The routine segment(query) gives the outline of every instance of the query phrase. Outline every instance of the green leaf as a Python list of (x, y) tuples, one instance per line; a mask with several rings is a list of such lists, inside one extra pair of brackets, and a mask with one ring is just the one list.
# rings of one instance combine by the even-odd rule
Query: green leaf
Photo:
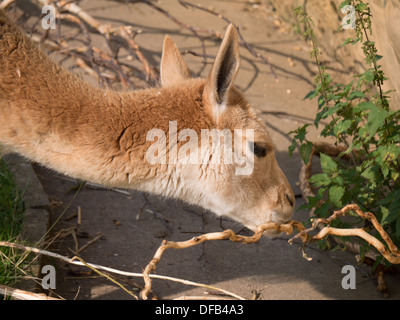
[(342, 198), (345, 192), (345, 189), (341, 186), (331, 186), (329, 190), (329, 198), (331, 203), (337, 207), (341, 207), (342, 205)]
[(322, 153), (320, 155), (320, 161), (323, 172), (329, 174), (337, 171), (337, 163), (329, 156)]
[(324, 119), (334, 114), (338, 111), (347, 104), (345, 103), (337, 103), (335, 106), (331, 107), (325, 112), (324, 113), (321, 117), (323, 119)]
[(323, 96), (321, 96), (323, 95), (319, 96), (318, 101), (318, 110), (319, 110), (325, 105), (325, 101)]
[(389, 144), (391, 145), (388, 145), (384, 148), (382, 153), (383, 159), (384, 161), (391, 162), (395, 161), (399, 157), (400, 153), (400, 147), (394, 144)]
[(307, 98), (311, 100), (316, 96), (318, 95), (318, 94), (317, 90), (313, 90), (308, 93), (307, 94), (303, 99), (303, 100), (307, 99)]
[(346, 174), (342, 172), (340, 173), (339, 174), (339, 175), (333, 177), (332, 179), (332, 183), (336, 185), (343, 186), (345, 185), (345, 182), (343, 176)]
[(349, 147), (350, 148), (348, 148), (344, 151), (341, 152), (338, 156), (338, 158), (344, 157), (343, 156), (348, 154), (352, 152), (355, 146), (355, 142), (353, 141)]
[(359, 3), (361, 4), (356, 5), (356, 10), (359, 11), (363, 11), (367, 9), (368, 9), (368, 5), (364, 3)]
[(347, 45), (348, 43), (352, 43), (354, 41), (353, 38), (348, 38), (344, 41), (343, 45)]
[(293, 138), (292, 143), (288, 148), (290, 158), (291, 156), (292, 158), (293, 153), (297, 146), (296, 140), (294, 139)]
[(330, 214), (330, 203), (327, 201), (325, 202), (315, 210), (315, 214), (316, 216), (325, 218), (329, 216)]
[(353, 108), (354, 112), (358, 112), (371, 110), (371, 109), (375, 108), (375, 105), (371, 102), (362, 102)]
[(309, 161), (313, 146), (313, 144), (312, 143), (308, 141), (306, 144), (301, 145), (300, 150), (300, 154), (304, 163), (307, 164)]
[(382, 207), (380, 209), (382, 215), (380, 223), (381, 223), (383, 227), (384, 225), (389, 224), (398, 219), (400, 220), (400, 214), (398, 210), (391, 210), (390, 208)]
[(347, 86), (343, 89), (343, 93), (345, 97), (346, 96), (348, 95), (350, 91), (352, 86), (353, 86), (354, 80), (352, 81), (346, 85)]
[(338, 121), (337, 125), (334, 128), (334, 132), (337, 136), (342, 133), (346, 131), (351, 125), (352, 124), (352, 120), (346, 119), (348, 120), (342, 120)]
[(388, 208), (384, 207), (381, 207), (380, 209), (382, 216), (381, 220), (381, 224), (382, 226), (386, 224), (388, 222), (386, 221), (388, 217), (390, 212), (389, 212)]
[(388, 113), (389, 112), (382, 108), (374, 107), (376, 108), (372, 108), (369, 114), (368, 119), (368, 124), (367, 130), (370, 136), (374, 136), (379, 128), (383, 125), (388, 114)]
[[(363, 142), (367, 142), (371, 137), (368, 132), (366, 128), (364, 127), (360, 127), (358, 131), (358, 135), (359, 135), (361, 139), (362, 137), (362, 141), (359, 141), (358, 146), (358, 147), (363, 146)], [(354, 149), (358, 150), (361, 148), (356, 148)]]
[(373, 184), (378, 179), (379, 175), (378, 167), (376, 166), (370, 166), (372, 167), (367, 167), (361, 174), (361, 176), (367, 179)]
[(363, 92), (359, 91), (355, 91), (351, 93), (350, 94), (348, 98), (349, 100), (353, 100), (357, 98), (364, 98), (365, 96), (365, 94)]
[(309, 124), (304, 124), (303, 126), (298, 128), (295, 130), (289, 132), (289, 134), (293, 134), (294, 133), (296, 134), (294, 138), (298, 140), (301, 144), (303, 142), (307, 133), (307, 127), (311, 125)]
[(368, 69), (370, 70), (365, 71), (362, 77), (367, 83), (369, 83), (373, 81), (375, 77), (374, 70), (372, 69)]
[(323, 173), (319, 173), (321, 174), (314, 174), (309, 180), (309, 182), (313, 184), (316, 187), (326, 186), (330, 184), (331, 181), (327, 174)]
[(346, 1), (342, 1), (339, 6), (339, 9), (343, 8), (344, 6), (352, 4), (351, 3), (351, 1), (349, 0), (344, 0)]

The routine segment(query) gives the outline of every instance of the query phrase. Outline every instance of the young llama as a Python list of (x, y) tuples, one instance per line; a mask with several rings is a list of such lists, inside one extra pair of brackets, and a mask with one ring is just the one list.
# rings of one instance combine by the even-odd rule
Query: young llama
[[(0, 143), (32, 160), (68, 176), (108, 187), (133, 189), (182, 200), (200, 206), (217, 214), (230, 217), (254, 231), (258, 225), (269, 222), (285, 223), (291, 219), (294, 203), (293, 192), (274, 155), (274, 147), (265, 124), (259, 119), (242, 94), (233, 85), (239, 66), (239, 49), (237, 32), (231, 24), (228, 28), (208, 78), (191, 78), (189, 70), (174, 42), (167, 35), (164, 40), (161, 64), (161, 87), (123, 92), (94, 87), (56, 64), (8, 17), (4, 11), (0, 9)], [(216, 152), (229, 145), (226, 141), (235, 142), (232, 152), (239, 158), (244, 154), (245, 164), (251, 169), (241, 173), (237, 169), (243, 169), (244, 161), (227, 161), (229, 153)], [(210, 136), (202, 133), (225, 132), (223, 145), (220, 139), (210, 141)], [(200, 161), (191, 161), (182, 150), (191, 151)], [(277, 236), (277, 231), (267, 231), (268, 236)], [(160, 157), (169, 161), (152, 161)], [(153, 158), (148, 156), (149, 150), (153, 150)], [(165, 149), (154, 147), (161, 146), (164, 141)], [(151, 132), (159, 134), (151, 136)]]

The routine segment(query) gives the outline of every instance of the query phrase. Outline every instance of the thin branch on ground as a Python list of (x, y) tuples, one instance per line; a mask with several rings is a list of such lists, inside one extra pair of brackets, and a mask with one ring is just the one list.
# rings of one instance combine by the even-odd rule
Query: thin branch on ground
[[(140, 295), (142, 299), (146, 299), (151, 292), (151, 284), (150, 273), (156, 269), (156, 265), (159, 263), (164, 252), (168, 249), (184, 249), (212, 240), (227, 240), (249, 244), (259, 241), (263, 233), (267, 230), (275, 230), (280, 232), (284, 232), (289, 235), (293, 233), (294, 227), (300, 232), (288, 241), (291, 245), (294, 240), (300, 238), (304, 244), (314, 242), (322, 239), (330, 235), (334, 235), (342, 237), (353, 236), (360, 237), (376, 248), (381, 255), (391, 263), (396, 264), (400, 264), (400, 251), (394, 244), (372, 213), (368, 212), (364, 212), (355, 204), (350, 204), (339, 210), (334, 212), (332, 216), (326, 219), (316, 219), (312, 228), (306, 229), (302, 223), (293, 220), (286, 224), (269, 223), (259, 226), (254, 235), (249, 237), (237, 235), (231, 230), (226, 230), (222, 232), (210, 233), (199, 236), (186, 241), (177, 242), (164, 240), (162, 244), (156, 252), (153, 258), (144, 270), (143, 275), (145, 286)], [(386, 247), (383, 243), (373, 236), (362, 229), (344, 229), (334, 228), (327, 226), (314, 236), (310, 236), (309, 233), (315, 230), (320, 223), (327, 225), (339, 217), (346, 215), (350, 211), (354, 211), (362, 218), (370, 221), (388, 246)], [(310, 260), (306, 255), (303, 248), (303, 257)]]
[(50, 297), (44, 294), (40, 294), (27, 291), (19, 289), (8, 287), (10, 286), (1, 285), (0, 283), (0, 294), (5, 296), (6, 297), (10, 297), (16, 300), (61, 300), (53, 297)]
[(259, 226), (255, 234), (249, 237), (245, 236), (237, 235), (230, 229), (221, 232), (209, 233), (198, 236), (186, 241), (177, 242), (164, 240), (161, 246), (159, 247), (150, 263), (144, 268), (143, 277), (145, 282), (145, 286), (141, 293), (141, 298), (146, 300), (151, 291), (151, 284), (150, 273), (156, 269), (156, 265), (159, 263), (164, 252), (168, 249), (185, 249), (202, 243), (206, 241), (217, 240), (229, 240), (235, 242), (241, 242), (247, 244), (258, 242), (265, 230), (275, 230), (289, 234), (293, 233), (293, 226), (303, 231), (304, 227), (300, 222), (292, 221), (287, 224), (269, 223)]
[[(81, 266), (85, 266), (92, 269), (100, 270), (125, 276), (130, 277), (143, 277), (143, 273), (137, 273), (124, 271), (96, 264), (86, 262), (76, 256), (71, 258), (46, 250), (44, 250), (15, 243), (4, 241), (0, 241), (0, 246), (8, 247), (35, 253), (52, 257), (61, 260), (70, 264)], [(212, 290), (221, 292), (236, 299), (245, 300), (240, 296), (223, 289), (213, 286), (173, 277), (158, 275), (150, 275), (150, 277), (154, 279), (158, 279), (170, 281), (181, 283), (187, 285), (201, 287)]]

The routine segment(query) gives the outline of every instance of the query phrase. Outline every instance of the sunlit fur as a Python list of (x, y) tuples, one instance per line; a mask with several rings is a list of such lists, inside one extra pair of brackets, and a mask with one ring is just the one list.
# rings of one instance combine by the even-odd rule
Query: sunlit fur
[[(125, 92), (95, 88), (53, 62), (4, 12), (0, 9), (0, 142), (26, 157), (71, 177), (107, 186), (140, 190), (167, 197), (176, 198), (208, 209), (219, 215), (226, 215), (253, 230), (260, 224), (268, 222), (286, 222), (291, 218), (294, 200), (293, 193), (285, 176), (276, 162), (273, 145), (265, 125), (257, 116), (244, 97), (233, 85), (239, 66), (238, 37), (234, 26), (229, 26), (208, 79), (191, 78), (189, 70), (172, 39), (165, 37), (161, 67), (161, 77), (162, 87)], [(267, 146), (266, 156), (260, 158), (254, 157), (254, 171), (249, 175), (235, 175), (236, 164), (149, 164), (145, 157), (146, 151), (154, 142), (145, 140), (150, 129), (159, 128), (168, 134), (169, 121), (177, 121), (178, 131), (189, 128), (195, 130), (200, 137), (201, 129), (254, 129), (255, 142)], [(200, 141), (199, 145), (208, 146), (210, 142)]]

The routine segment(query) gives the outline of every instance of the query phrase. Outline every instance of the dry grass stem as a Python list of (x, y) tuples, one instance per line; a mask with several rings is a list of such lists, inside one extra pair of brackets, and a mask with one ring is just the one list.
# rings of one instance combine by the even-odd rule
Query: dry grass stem
[(102, 237), (103, 237), (103, 234), (99, 233), (96, 237), (87, 242), (86, 244), (82, 246), (77, 250), (75, 254), (79, 254), (80, 253), (84, 250), (90, 245), (91, 245)]
[(6, 297), (10, 297), (16, 300), (61, 300), (56, 298), (50, 297), (44, 294), (40, 294), (27, 291), (13, 288), (3, 285), (0, 284), (0, 294), (6, 296)]
[(100, 271), (96, 268), (90, 264), (86, 263), (83, 259), (77, 256), (76, 256), (72, 259), (76, 259), (78, 260), (84, 265), (92, 270), (101, 276), (106, 278), (110, 281), (114, 283), (130, 295), (136, 299), (138, 299), (137, 295), (136, 295), (132, 292), (124, 287), (122, 284), (111, 277), (107, 274)]
[[(111, 273), (113, 273), (129, 277), (143, 277), (143, 273), (137, 273), (124, 271), (91, 263), (84, 262), (81, 258), (75, 257), (71, 258), (55, 253), (49, 251), (27, 246), (22, 245), (5, 241), (0, 241), (0, 246), (3, 246), (17, 249), (44, 255), (52, 257), (74, 265), (85, 266), (91, 269), (102, 270)], [(181, 283), (187, 285), (201, 287), (212, 290), (221, 292), (236, 299), (243, 300), (245, 299), (240, 296), (223, 289), (214, 286), (208, 285), (186, 280), (173, 277), (158, 275), (150, 275), (150, 277), (154, 279), (158, 279), (170, 281)]]

